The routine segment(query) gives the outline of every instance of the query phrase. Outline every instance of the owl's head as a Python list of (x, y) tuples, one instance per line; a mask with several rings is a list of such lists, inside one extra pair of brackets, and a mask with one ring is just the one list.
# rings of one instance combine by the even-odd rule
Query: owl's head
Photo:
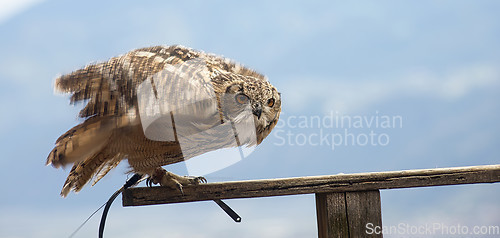
[(256, 135), (256, 141), (258, 145), (268, 136), (278, 121), (281, 110), (281, 96), (277, 89), (267, 81), (264, 77), (244, 76), (240, 76), (238, 80), (234, 80), (226, 85), (224, 96), (220, 99), (224, 113), (224, 117), (238, 124), (252, 124), (248, 126), (254, 126)]

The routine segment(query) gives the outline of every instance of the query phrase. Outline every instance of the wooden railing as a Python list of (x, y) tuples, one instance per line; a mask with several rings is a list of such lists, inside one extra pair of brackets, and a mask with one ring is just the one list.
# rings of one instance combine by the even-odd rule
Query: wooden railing
[(365, 227), (367, 223), (371, 223), (375, 226), (382, 226), (382, 220), (380, 196), (379, 189), (386, 189), (420, 187), (482, 183), (491, 183), (500, 182), (500, 165), (486, 165), (484, 166), (428, 169), (365, 173), (273, 179), (212, 183), (189, 186), (184, 186), (184, 196), (179, 191), (164, 187), (138, 187), (126, 189), (123, 193), (123, 206), (138, 206), (199, 201), (225, 199), (262, 197), (305, 194), (315, 193), (317, 214), (318, 232), (320, 238), (333, 237), (382, 237), (382, 234), (367, 235)]

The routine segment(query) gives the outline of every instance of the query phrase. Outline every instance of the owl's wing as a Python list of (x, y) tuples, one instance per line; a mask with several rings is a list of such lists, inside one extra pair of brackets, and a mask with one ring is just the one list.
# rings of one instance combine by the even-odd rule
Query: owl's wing
[(211, 128), (221, 122), (221, 116), (218, 105), (217, 94), (211, 80), (211, 73), (207, 66), (205, 57), (199, 57), (174, 65), (167, 65), (160, 71), (151, 76), (139, 85), (137, 90), (138, 108), (143, 129), (147, 138), (159, 141), (173, 141), (178, 139), (177, 136), (187, 136)]
[[(168, 72), (173, 69), (179, 68), (188, 73), (192, 68), (183, 69), (182, 67), (177, 67), (188, 61), (199, 58), (202, 53), (180, 46), (174, 46), (168, 47), (158, 46), (138, 49), (121, 56), (113, 58), (106, 62), (88, 65), (84, 68), (62, 76), (56, 79), (55, 87), (56, 91), (73, 94), (70, 99), (72, 104), (88, 100), (86, 105), (80, 112), (79, 117), (86, 118), (96, 116), (123, 115), (131, 112), (137, 105), (137, 91), (141, 84), (149, 78), (152, 82), (164, 76), (176, 75)], [(177, 108), (176, 105), (196, 95), (204, 95), (197, 90), (204, 90), (198, 82), (183, 82), (181, 89), (179, 81), (164, 78), (155, 84), (163, 95), (178, 95), (168, 98), (173, 100), (169, 103), (171, 108)]]

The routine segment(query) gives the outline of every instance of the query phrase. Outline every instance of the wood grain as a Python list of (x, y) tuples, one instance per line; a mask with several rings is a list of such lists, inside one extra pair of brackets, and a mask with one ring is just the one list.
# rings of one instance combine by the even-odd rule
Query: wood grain
[(382, 237), (382, 233), (376, 234), (369, 234), (366, 227), (369, 222), (375, 226), (382, 227), (382, 217), (380, 197), (380, 192), (377, 190), (374, 191), (367, 191), (347, 192), (345, 193), (346, 197), (345, 199), (347, 211), (348, 224), (349, 232), (349, 236), (357, 238), (360, 237), (371, 237), (375, 238)]
[(337, 237), (348, 238), (369, 237), (378, 238), (382, 237), (382, 233), (376, 234), (368, 234), (372, 231), (366, 228), (367, 223), (371, 223), (375, 226), (382, 227), (380, 193), (377, 189), (373, 191), (343, 192), (329, 193), (322, 193), (316, 194), (316, 205), (317, 213), (318, 235), (319, 238), (339, 238)]
[(188, 186), (184, 186), (184, 196), (178, 191), (163, 187), (139, 187), (127, 189), (123, 193), (123, 206), (136, 206), (161, 204), (187, 202), (220, 199), (247, 198), (303, 194), (335, 192), (366, 191), (370, 190), (404, 188), (449, 185), (500, 182), (500, 165), (493, 165), (430, 169), (408, 170), (399, 171), (347, 174), (319, 176), (274, 179), (239, 181), (231, 182), (212, 183)]
[(346, 195), (343, 191), (338, 193), (316, 193), (316, 210), (317, 214), (318, 236), (320, 238), (340, 237), (345, 238), (349, 238), (349, 232), (347, 212), (346, 205)]

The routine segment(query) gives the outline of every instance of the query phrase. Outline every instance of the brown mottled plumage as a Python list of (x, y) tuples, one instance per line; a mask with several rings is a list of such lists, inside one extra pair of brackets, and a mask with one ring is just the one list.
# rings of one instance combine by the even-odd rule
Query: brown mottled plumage
[[(84, 121), (67, 132), (57, 139), (55, 147), (48, 156), (47, 163), (57, 168), (69, 164), (74, 164), (61, 192), (64, 197), (72, 190), (79, 191), (91, 178), (95, 178), (94, 184), (124, 159), (128, 161), (132, 172), (153, 176), (161, 171), (161, 166), (179, 162), (216, 149), (234, 146), (234, 135), (227, 131), (210, 130), (226, 122), (244, 121), (243, 104), (252, 109), (254, 141), (240, 135), (241, 144), (252, 145), (260, 144), (277, 123), (281, 109), (281, 97), (277, 90), (260, 74), (227, 59), (181, 46), (157, 46), (134, 50), (122, 56), (112, 58), (107, 62), (91, 65), (58, 78), (55, 84), (55, 89), (60, 92), (71, 93), (71, 103), (87, 102), (79, 115)], [(150, 80), (155, 99), (167, 94), (169, 106), (174, 113), (157, 120), (146, 129), (141, 118), (140, 107), (147, 107), (151, 105), (139, 105), (141, 100), (137, 92), (145, 80)], [(144, 131), (162, 132), (163, 120), (173, 120), (174, 114), (177, 120), (169, 127), (175, 131), (175, 137), (168, 141), (151, 139), (150, 133)], [(212, 93), (217, 100), (200, 100), (187, 109), (180, 109), (183, 102), (200, 98), (200, 96)], [(177, 185), (193, 182), (189, 178), (172, 175)], [(182, 150), (178, 137), (187, 138), (184, 142)], [(168, 186), (169, 182), (158, 182)], [(168, 72), (178, 72), (173, 75)]]

